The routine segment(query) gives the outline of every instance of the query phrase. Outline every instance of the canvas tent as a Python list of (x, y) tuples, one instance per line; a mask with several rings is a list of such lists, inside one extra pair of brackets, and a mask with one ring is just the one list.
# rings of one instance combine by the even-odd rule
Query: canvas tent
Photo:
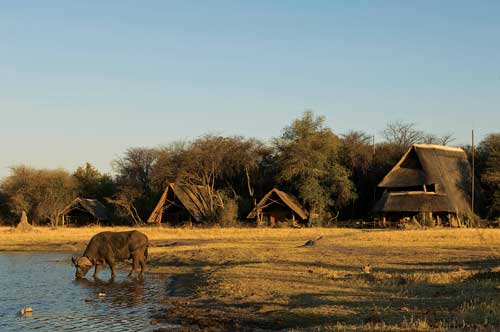
[(275, 188), (266, 194), (258, 203), (255, 208), (251, 211), (247, 217), (249, 219), (256, 219), (259, 224), (263, 222), (273, 226), (278, 222), (282, 222), (288, 220), (295, 222), (304, 223), (308, 221), (308, 213), (299, 202), (295, 196), (282, 191)]
[(68, 224), (81, 225), (95, 223), (99, 223), (103, 221), (109, 221), (110, 217), (109, 213), (105, 206), (97, 199), (91, 199), (77, 198), (63, 210), (62, 215), (62, 224)]
[(457, 226), (464, 216), (470, 216), (471, 186), (471, 172), (466, 153), (462, 149), (430, 144), (415, 144), (407, 151), (399, 161), (378, 185), (384, 192), (381, 198), (375, 205), (373, 210), (389, 221), (399, 221), (410, 218), (416, 218), (426, 223), (440, 223)]
[(153, 211), (147, 221), (149, 223), (162, 223), (174, 225), (178, 225), (184, 222), (193, 222), (202, 223), (214, 218), (214, 213), (223, 207), (222, 199), (219, 193), (207, 186), (191, 185), (184, 185), (172, 183), (167, 186)]

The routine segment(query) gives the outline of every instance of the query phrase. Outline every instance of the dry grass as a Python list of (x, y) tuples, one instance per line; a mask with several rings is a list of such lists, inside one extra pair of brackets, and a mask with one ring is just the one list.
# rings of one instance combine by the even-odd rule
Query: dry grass
[[(163, 319), (179, 318), (183, 323), (196, 324), (203, 330), (239, 330), (259, 328), (292, 331), (489, 331), (500, 330), (500, 271), (495, 269), (500, 263), (500, 230), (452, 229), (413, 230), (409, 231), (334, 229), (247, 229), (241, 228), (175, 229), (159, 228), (141, 228), (152, 241), (150, 265), (151, 270), (175, 276), (171, 285), (173, 297), (166, 300), (175, 306), (167, 306)], [(0, 228), (0, 250), (82, 250), (90, 237), (105, 228), (66, 228), (58, 229), (36, 228), (32, 233), (18, 233), (7, 228)], [(297, 247), (306, 241), (321, 235), (325, 237), (312, 247)], [(373, 272), (368, 274), (361, 270), (366, 264), (370, 264)], [(124, 230), (129, 228), (113, 228), (113, 230)]]

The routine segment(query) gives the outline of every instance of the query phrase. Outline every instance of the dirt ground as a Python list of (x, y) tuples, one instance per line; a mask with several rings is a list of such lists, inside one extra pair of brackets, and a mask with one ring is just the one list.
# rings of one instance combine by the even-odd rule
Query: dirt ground
[[(147, 266), (151, 272), (164, 273), (169, 280), (169, 297), (158, 300), (162, 312), (154, 317), (155, 321), (181, 324), (183, 328), (157, 330), (162, 331), (434, 331), (500, 331), (500, 230), (478, 229), (378, 230), (330, 229), (321, 228), (303, 229), (265, 229), (245, 228), (177, 229), (148, 227), (140, 229), (151, 239), (150, 258)], [(105, 228), (73, 228), (46, 229), (38, 228), (29, 233), (17, 233), (6, 228), (0, 228), (0, 250), (82, 250), (90, 236)], [(322, 236), (313, 246), (302, 246), (306, 241)]]

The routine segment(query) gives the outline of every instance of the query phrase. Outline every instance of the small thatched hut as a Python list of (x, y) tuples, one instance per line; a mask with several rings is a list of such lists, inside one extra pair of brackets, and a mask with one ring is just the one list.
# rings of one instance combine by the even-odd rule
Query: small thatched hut
[(394, 222), (398, 223), (402, 221), (417, 220), (422, 224), (431, 225), (441, 224), (453, 226), (459, 226), (463, 217), (471, 215), (470, 203), (471, 199), (471, 172), (466, 153), (462, 149), (428, 144), (415, 144), (405, 153), (401, 159), (377, 186), (384, 189), (384, 193), (379, 201), (374, 205), (374, 212), (381, 214), (383, 222)]
[(166, 188), (156, 206), (147, 221), (149, 223), (163, 223), (173, 225), (179, 225), (186, 222), (191, 222), (202, 223), (208, 221), (213, 221), (217, 213), (223, 206), (222, 198), (219, 193), (207, 186), (191, 185), (185, 185), (170, 183)]
[(89, 224), (98, 224), (102, 222), (110, 221), (110, 215), (107, 209), (100, 201), (96, 199), (91, 199), (77, 198), (63, 210), (62, 215), (62, 224), (84, 225)]
[(267, 223), (273, 227), (278, 222), (289, 221), (301, 223), (306, 223), (308, 219), (308, 213), (299, 202), (295, 196), (274, 188), (263, 197), (258, 203), (255, 208), (251, 211), (247, 217), (249, 219), (256, 219), (258, 224)]

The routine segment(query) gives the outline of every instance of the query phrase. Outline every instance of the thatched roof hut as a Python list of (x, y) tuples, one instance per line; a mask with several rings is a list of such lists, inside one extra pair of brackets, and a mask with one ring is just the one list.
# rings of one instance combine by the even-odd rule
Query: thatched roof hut
[(99, 223), (103, 221), (110, 221), (110, 215), (107, 209), (99, 200), (95, 199), (77, 198), (65, 208), (62, 213), (63, 219), (63, 224), (80, 224)]
[(470, 215), (471, 187), (471, 172), (466, 153), (462, 149), (428, 144), (415, 144), (405, 153), (401, 159), (383, 179), (378, 186), (385, 189), (383, 196), (374, 206), (374, 211), (387, 215), (414, 215), (420, 213), (451, 214), (455, 216)]
[(271, 225), (273, 225), (277, 222), (288, 220), (297, 221), (302, 223), (307, 222), (309, 214), (300, 203), (296, 197), (290, 194), (275, 188), (270, 191), (261, 199), (253, 210), (247, 216), (248, 219), (257, 219), (257, 223), (267, 222)]
[(192, 221), (200, 223), (213, 219), (218, 209), (223, 208), (222, 198), (218, 192), (213, 190), (209, 186), (189, 185), (184, 185), (172, 183), (167, 186), (153, 211), (147, 221), (149, 223), (156, 223), (179, 224), (183, 222), (187, 222)]

